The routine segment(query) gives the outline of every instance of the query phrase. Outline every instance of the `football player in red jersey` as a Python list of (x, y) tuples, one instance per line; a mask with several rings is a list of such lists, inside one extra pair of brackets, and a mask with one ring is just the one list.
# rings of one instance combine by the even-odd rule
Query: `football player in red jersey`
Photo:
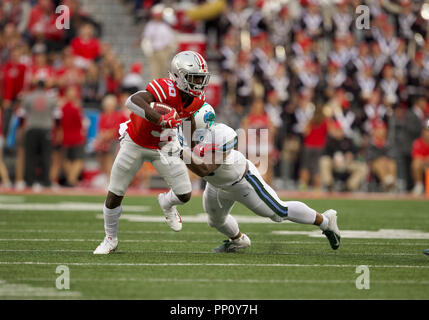
[[(106, 236), (102, 243), (95, 249), (94, 254), (107, 254), (115, 250), (118, 244), (117, 234), (118, 230), (118, 223), (122, 210), (121, 203), (127, 188), (145, 160), (151, 162), (155, 168), (170, 187), (169, 192), (158, 195), (158, 201), (165, 215), (168, 224), (174, 231), (180, 231), (182, 227), (182, 222), (176, 206), (190, 201), (192, 188), (186, 165), (178, 155), (170, 157), (161, 152), (161, 133), (166, 129), (173, 129), (181, 124), (181, 119), (188, 118), (203, 105), (205, 99), (204, 92), (210, 77), (205, 59), (199, 53), (192, 51), (184, 51), (177, 54), (172, 60), (168, 78), (157, 79), (150, 82), (145, 90), (137, 92), (128, 98), (126, 105), (131, 111), (130, 120), (126, 122), (126, 128), (121, 140), (121, 147), (112, 166), (111, 174), (107, 197), (103, 208)], [(173, 110), (167, 114), (161, 115), (152, 108), (153, 101), (169, 105)], [(180, 118), (176, 118), (176, 111)]]

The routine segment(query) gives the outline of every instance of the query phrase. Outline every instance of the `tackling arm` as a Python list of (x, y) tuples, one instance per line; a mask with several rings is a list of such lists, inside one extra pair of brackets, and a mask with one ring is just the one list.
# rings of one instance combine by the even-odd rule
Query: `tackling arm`
[(181, 153), (181, 157), (185, 162), (185, 163), (190, 170), (194, 173), (201, 177), (203, 177), (207, 176), (214, 171), (221, 165), (219, 164), (205, 163), (202, 158), (194, 154), (188, 149), (183, 149), (183, 152)]
[[(196, 143), (193, 138), (191, 140), (191, 150), (187, 149), (183, 149), (183, 152), (181, 153), (181, 157), (185, 162), (188, 168), (194, 173), (201, 177), (205, 177), (217, 169), (221, 164), (208, 164), (204, 162), (202, 158), (190, 151), (195, 149)], [(191, 124), (191, 136), (192, 138), (196, 129), (196, 125), (194, 117), (194, 113), (190, 116)]]

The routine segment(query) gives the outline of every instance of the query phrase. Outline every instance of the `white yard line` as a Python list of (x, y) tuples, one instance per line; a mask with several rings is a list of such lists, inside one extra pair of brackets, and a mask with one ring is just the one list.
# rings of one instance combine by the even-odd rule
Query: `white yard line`
[[(360, 230), (341, 230), (341, 237), (344, 238), (375, 239), (414, 239), (429, 240), (429, 232), (425, 232), (420, 230), (398, 229), (380, 229), (376, 231)], [(277, 235), (305, 235), (311, 237), (324, 237), (319, 230), (307, 231), (300, 231), (281, 230), (277, 231), (273, 231), (270, 233)]]
[[(9, 229), (1, 230), (0, 228), (0, 233), (56, 233), (79, 234), (104, 234), (104, 230), (88, 231), (65, 230), (61, 230), (31, 229)], [(122, 231), (121, 229), (120, 233), (123, 234), (164, 234), (175, 235), (175, 233), (168, 231), (141, 231), (143, 230), (130, 231), (126, 230)], [(211, 232), (207, 231), (208, 232), (200, 231), (187, 231), (186, 234), (196, 234), (215, 235), (219, 234), (215, 231)], [(249, 233), (252, 234), (266, 234), (268, 233), (254, 232)]]
[(0, 297), (60, 297), (67, 298), (76, 297), (80, 297), (82, 293), (75, 291), (70, 291), (68, 290), (62, 291), (52, 288), (36, 287), (26, 284), (20, 284), (8, 283), (4, 280), (0, 280)]
[[(81, 253), (92, 253), (92, 250), (86, 250), (64, 249), (0, 249), (0, 252), (43, 252), (50, 253), (48, 252)], [(139, 250), (127, 250), (126, 253), (132, 254), (139, 253), (143, 254), (154, 253), (181, 254), (215, 254), (210, 251), (179, 251), (175, 250), (165, 251), (153, 251), (149, 250), (145, 251)], [(421, 256), (421, 253), (343, 253), (342, 256)], [(304, 256), (313, 255), (312, 253), (298, 252), (264, 252), (260, 251), (256, 252), (252, 251), (247, 254), (260, 255), (300, 255)], [(333, 255), (337, 253), (332, 252), (327, 253), (321, 253), (321, 255)]]
[[(99, 242), (103, 239), (89, 239), (75, 238), (71, 239), (57, 238), (1, 238), (0, 241), (8, 242)], [(120, 242), (125, 243), (151, 243), (155, 242), (176, 243), (212, 243), (217, 239), (211, 240), (188, 240), (184, 239), (180, 240), (170, 239), (144, 239), (122, 240), (121, 238)], [(401, 243), (383, 242), (349, 242), (344, 241), (343, 244), (346, 245), (368, 245), (375, 246), (373, 245), (396, 246), (422, 246), (427, 247), (429, 243), (425, 242), (418, 243), (418, 242)], [(254, 241), (260, 244), (295, 244), (306, 245), (321, 244), (325, 240), (315, 241), (289, 241), (285, 240), (281, 241), (277, 240), (267, 241)], [(391, 240), (400, 240), (398, 239), (388, 239)], [(412, 240), (418, 240), (417, 238)]]
[[(320, 280), (316, 279), (312, 280), (282, 279), (242, 279), (196, 278), (119, 278), (107, 278), (103, 279), (85, 278), (73, 278), (72, 282), (188, 282), (193, 283), (197, 282), (204, 283), (211, 283), (215, 282), (220, 283), (267, 283), (280, 284), (284, 283), (317, 284), (355, 284), (356, 280)], [(410, 284), (428, 285), (429, 281), (413, 280), (371, 280), (371, 284), (377, 283), (378, 284)], [(46, 282), (54, 280), (50, 278), (19, 278), (14, 281), (23, 281)]]
[[(188, 267), (193, 266), (200, 267), (198, 266), (229, 267), (311, 267), (346, 268), (356, 268), (356, 264), (279, 264), (266, 264), (258, 263), (254, 264), (244, 263), (110, 263), (88, 262), (79, 263), (75, 262), (52, 262), (30, 261), (0, 261), (0, 265), (56, 265), (79, 266), (107, 266), (118, 267), (116, 266), (124, 267), (157, 266), (161, 267), (180, 266)], [(429, 265), (366, 265), (370, 268), (397, 268), (420, 269), (429, 269)]]
[[(56, 212), (79, 211), (88, 211), (103, 212), (103, 203), (67, 202), (59, 202), (57, 203), (0, 203), (0, 210), (19, 211), (33, 213), (33, 211), (52, 211)], [(151, 210), (151, 206), (139, 205), (124, 205), (122, 209), (126, 212), (146, 212)]]

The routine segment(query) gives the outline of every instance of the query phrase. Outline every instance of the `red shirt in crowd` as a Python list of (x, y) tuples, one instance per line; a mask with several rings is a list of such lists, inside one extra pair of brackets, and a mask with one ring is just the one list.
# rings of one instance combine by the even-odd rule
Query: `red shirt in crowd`
[(80, 80), (84, 78), (85, 72), (81, 69), (73, 67), (68, 67), (64, 66), (57, 69), (55, 76), (58, 80), (59, 92), (60, 96), (64, 96), (64, 94), (68, 87), (74, 86), (77, 87), (79, 98), (81, 95), (81, 82)]
[(412, 157), (413, 159), (418, 158), (425, 158), (429, 157), (429, 144), (426, 144), (424, 140), (421, 138), (417, 138), (419, 139), (415, 140), (412, 146)]
[(58, 16), (55, 13), (54, 8), (52, 8), (52, 11), (48, 13), (42, 9), (39, 5), (35, 5), (31, 11), (30, 16), (28, 27), (30, 31), (30, 33), (34, 36), (38, 34), (43, 34), (47, 39), (54, 40), (60, 40), (63, 36), (64, 30), (56, 27), (56, 20)]
[(24, 64), (9, 61), (2, 67), (3, 79), (3, 100), (14, 100), (22, 90), (24, 86), (26, 67)]
[(268, 114), (264, 113), (265, 114), (259, 115), (249, 114), (248, 119), (249, 128), (258, 129), (264, 129), (264, 128), (268, 129), (270, 125), (270, 122)]
[(101, 131), (114, 129), (116, 134), (112, 137), (112, 141), (113, 140), (119, 137), (119, 125), (123, 122), (127, 120), (127, 118), (126, 117), (124, 121), (124, 116), (121, 112), (117, 111), (119, 112), (105, 113), (101, 113), (99, 121), (98, 129)]
[(84, 120), (82, 109), (78, 106), (68, 101), (61, 109), (62, 114), (61, 119), (61, 125), (63, 132), (63, 146), (68, 147), (72, 147), (82, 145), (85, 141), (85, 137), (83, 133), (83, 118)]
[(47, 81), (52, 79), (55, 78), (56, 73), (53, 67), (49, 65), (42, 66), (34, 65), (30, 68), (31, 77), (32, 79), (41, 80)]
[(310, 124), (310, 128), (309, 133), (305, 136), (304, 141), (304, 145), (308, 147), (317, 149), (321, 149), (325, 147), (328, 130), (327, 121), (325, 120), (319, 124)]
[(86, 59), (93, 60), (99, 56), (100, 56), (101, 52), (101, 46), (100, 42), (97, 38), (93, 38), (88, 40), (84, 40), (78, 37), (76, 37), (71, 41), (71, 45), (73, 52), (73, 54), (82, 57)]

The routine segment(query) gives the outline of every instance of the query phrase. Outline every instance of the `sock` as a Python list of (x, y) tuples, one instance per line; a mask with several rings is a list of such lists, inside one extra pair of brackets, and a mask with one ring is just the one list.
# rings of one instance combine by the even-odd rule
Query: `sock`
[(286, 205), (288, 209), (288, 220), (298, 223), (305, 224), (314, 224), (314, 223), (316, 219), (316, 210), (312, 209), (305, 204), (301, 202), (297, 201), (286, 201)]
[(319, 226), (321, 230), (326, 230), (328, 226), (329, 222), (329, 218), (328, 218), (324, 215), (322, 214), (321, 216), (323, 217), (323, 221), (322, 222)]
[(107, 208), (104, 203), (103, 211), (104, 217), (104, 225), (106, 236), (112, 238), (112, 240), (117, 240), (119, 218), (121, 215), (122, 210), (122, 206), (121, 205), (115, 208), (111, 209)]
[(228, 214), (224, 223), (220, 226), (216, 226), (216, 229), (220, 232), (227, 236), (228, 238), (232, 238), (236, 236), (239, 232), (239, 228), (236, 219), (229, 214)]
[(170, 208), (176, 205), (180, 205), (184, 204), (175, 194), (170, 188), (169, 192), (166, 193), (164, 199), (164, 206), (168, 208)]

